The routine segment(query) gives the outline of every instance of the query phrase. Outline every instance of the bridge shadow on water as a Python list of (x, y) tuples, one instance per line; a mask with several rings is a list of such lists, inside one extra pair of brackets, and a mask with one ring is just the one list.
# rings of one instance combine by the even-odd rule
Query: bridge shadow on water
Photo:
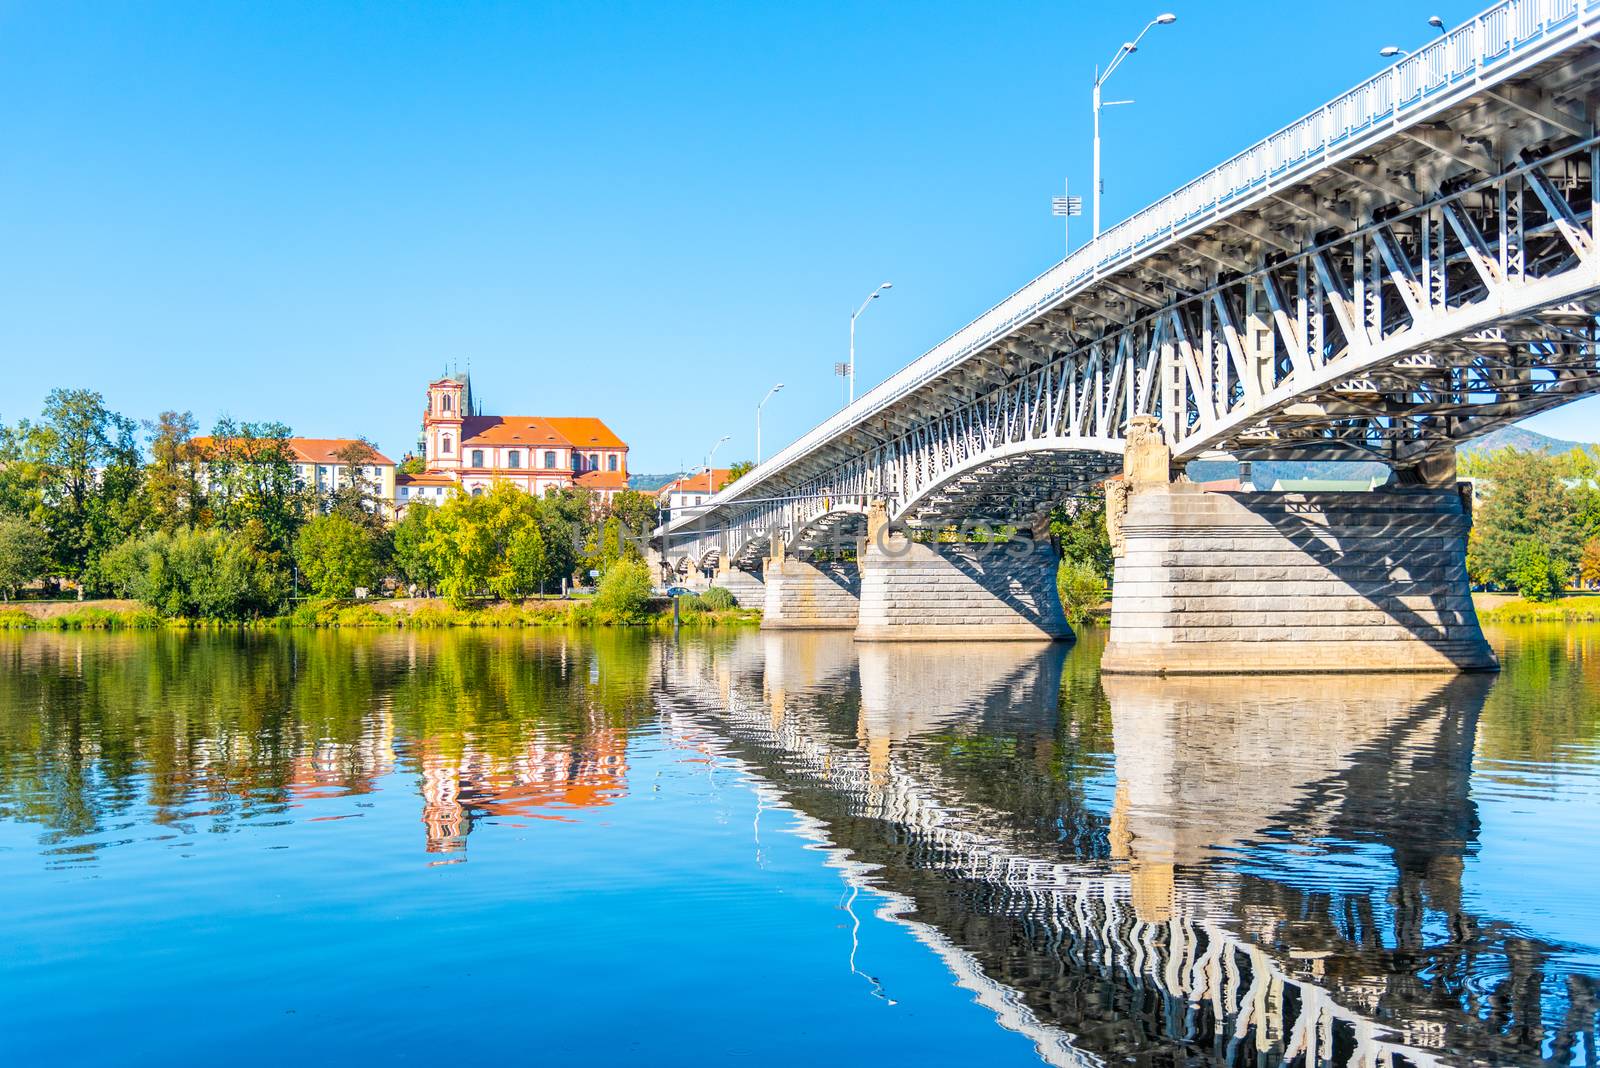
[(1493, 677), (1479, 675), (1240, 679), (1098, 678), (1096, 633), (1074, 649), (1004, 643), (855, 645), (848, 634), (750, 634), (720, 649), (684, 646), (672, 653), (660, 699), (709, 726), (737, 759), (819, 827), (851, 885), (886, 895), (894, 912), (1005, 1025), (1027, 1034), (1048, 1063), (1327, 1064), (1565, 1063), (1592, 1046), (1597, 1001), (1592, 977), (1562, 969), (1559, 947), (1526, 934), (1515, 918), (1477, 915), (1463, 902), (1462, 870), (1478, 848), (1479, 822), (1470, 787), (1475, 731)]

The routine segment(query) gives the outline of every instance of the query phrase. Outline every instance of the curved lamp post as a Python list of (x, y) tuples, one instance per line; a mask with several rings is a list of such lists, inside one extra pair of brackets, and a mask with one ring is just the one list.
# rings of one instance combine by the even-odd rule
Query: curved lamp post
[(1101, 152), (1100, 113), (1102, 107), (1133, 103), (1129, 100), (1102, 102), (1102, 86), (1129, 55), (1136, 51), (1139, 43), (1150, 29), (1158, 25), (1169, 25), (1176, 22), (1177, 16), (1171, 13), (1162, 13), (1148, 23), (1136, 38), (1121, 45), (1103, 73), (1097, 69), (1093, 87), (1093, 112), (1094, 116), (1092, 213), (1094, 237), (1098, 237), (1101, 231), (1100, 218), (1100, 206), (1102, 186), (1101, 175)]
[(854, 398), (855, 374), (855, 322), (868, 306), (884, 292), (892, 288), (892, 283), (886, 281), (874, 290), (851, 316), (850, 321), (850, 345), (848, 370), (849, 392), (849, 402), (853, 403)]
[(758, 404), (755, 417), (755, 460), (758, 465), (762, 462), (761, 428), (761, 417), (762, 409), (767, 401), (784, 388), (784, 383), (778, 383), (772, 387)]

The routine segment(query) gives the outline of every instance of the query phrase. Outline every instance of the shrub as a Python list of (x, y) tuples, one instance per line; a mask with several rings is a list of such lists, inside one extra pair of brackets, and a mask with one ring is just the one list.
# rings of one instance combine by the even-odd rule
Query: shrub
[(732, 593), (725, 588), (713, 586), (707, 590), (699, 598), (702, 607), (709, 611), (727, 611), (737, 607), (737, 603)]
[(0, 630), (16, 630), (31, 629), (34, 623), (32, 616), (21, 609), (11, 608), (7, 609), (0, 609)]
[(594, 610), (602, 622), (628, 623), (644, 622), (653, 591), (650, 570), (642, 561), (620, 558), (615, 561), (601, 578), (594, 599)]
[(1107, 592), (1107, 584), (1097, 569), (1090, 564), (1065, 559), (1058, 565), (1057, 586), (1064, 611), (1069, 622), (1078, 624), (1087, 619), (1090, 612), (1104, 602)]
[(276, 554), (259, 550), (243, 535), (216, 529), (196, 531), (184, 528), (174, 533), (159, 532), (128, 540), (108, 551), (101, 559), (101, 568), (111, 588), (166, 616), (225, 620), (269, 615), (284, 599), (288, 579)]

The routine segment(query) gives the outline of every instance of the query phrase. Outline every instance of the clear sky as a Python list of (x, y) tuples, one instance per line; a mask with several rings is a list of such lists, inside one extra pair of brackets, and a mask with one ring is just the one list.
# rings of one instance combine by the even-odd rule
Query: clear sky
[[(895, 285), (858, 323), (859, 389), (877, 382), (1060, 257), (1062, 233), (1047, 204), (1065, 177), (1089, 192), (1091, 73), (1160, 6), (1023, 2), (825, 4), (585, 3), (0, 2), (0, 420), (34, 415), (52, 386), (93, 386), (117, 409), (144, 419), (164, 408), (192, 409), (206, 428), (219, 414), (284, 421), (306, 436), (369, 436), (395, 458), (415, 441), (426, 383), (448, 365), (468, 368), (489, 412), (603, 416), (632, 446), (636, 472), (692, 467), (726, 433), (718, 464), (752, 456), (754, 405), (775, 381), (788, 387), (766, 407), (763, 442), (770, 454), (839, 406), (850, 310), (883, 279)], [(1481, 4), (1163, 0), (1180, 21), (1155, 29), (1107, 88), (1138, 103), (1106, 111), (1104, 211), (1108, 225), (1380, 68), (1379, 46), (1426, 41), (1430, 13), (1457, 23)], [(1600, 400), (1534, 420), (1547, 434), (1600, 438)]]

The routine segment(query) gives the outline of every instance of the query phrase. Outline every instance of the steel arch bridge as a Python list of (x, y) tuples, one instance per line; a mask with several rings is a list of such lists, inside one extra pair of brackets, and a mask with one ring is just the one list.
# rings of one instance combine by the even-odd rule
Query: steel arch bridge
[(1062, 497), (1083, 493), (1120, 468), (1124, 434), (1134, 415), (1156, 416), (1179, 464), (1201, 457), (1379, 460), (1402, 471), (1493, 429), (1600, 389), (1600, 269), (1594, 209), (1599, 148), (1592, 101), (1600, 94), (1600, 0), (1505, 0), (1290, 126), (1247, 149), (1081, 248), (719, 494), (705, 507), (657, 532), (673, 553), (755, 566), (774, 538), (802, 553), (823, 538), (859, 531), (868, 502), (882, 499), (893, 521), (915, 528), (962, 522), (1029, 523)]

